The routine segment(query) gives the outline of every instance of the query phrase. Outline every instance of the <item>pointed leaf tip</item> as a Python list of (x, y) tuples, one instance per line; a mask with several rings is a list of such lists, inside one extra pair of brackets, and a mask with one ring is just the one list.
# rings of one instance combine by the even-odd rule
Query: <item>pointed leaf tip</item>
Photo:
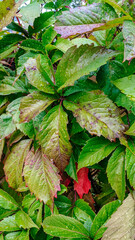
[(45, 203), (51, 199), (53, 199), (55, 195), (60, 189), (60, 177), (58, 173), (58, 169), (56, 167), (52, 162), (52, 161), (48, 159), (46, 155), (43, 155), (40, 149), (38, 149), (34, 154), (34, 149), (32, 149), (28, 154), (25, 161), (24, 172), (23, 172), (25, 180), (31, 192), (33, 192), (37, 198), (38, 198)]

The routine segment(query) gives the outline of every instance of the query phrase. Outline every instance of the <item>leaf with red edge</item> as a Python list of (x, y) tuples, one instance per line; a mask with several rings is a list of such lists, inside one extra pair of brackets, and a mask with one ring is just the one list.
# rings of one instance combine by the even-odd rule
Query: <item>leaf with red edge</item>
[(24, 177), (28, 187), (32, 193), (34, 193), (37, 198), (38, 198), (45, 203), (51, 199), (53, 200), (54, 196), (56, 197), (57, 191), (60, 191), (60, 177), (58, 173), (58, 170), (51, 160), (50, 161), (45, 154), (44, 156), (40, 149), (38, 149), (34, 154), (34, 149), (31, 149), (28, 154), (25, 160), (24, 173)]
[(87, 194), (91, 188), (91, 183), (89, 179), (88, 178), (88, 173), (89, 169), (85, 167), (81, 169), (77, 172), (78, 182), (74, 181), (74, 189), (78, 194), (80, 197), (81, 199), (83, 196), (83, 194)]

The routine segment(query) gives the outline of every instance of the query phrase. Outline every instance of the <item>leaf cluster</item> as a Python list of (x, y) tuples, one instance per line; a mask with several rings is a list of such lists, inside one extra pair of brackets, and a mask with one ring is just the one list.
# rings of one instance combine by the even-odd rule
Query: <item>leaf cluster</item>
[[(134, 200), (133, 191), (135, 187), (135, 69), (135, 42), (134, 3), (110, 0), (98, 1), (90, 1), (83, 6), (73, 8), (74, 2), (58, 0), (48, 2), (32, 1), (26, 6), (21, 6), (21, 2), (7, 1), (6, 10), (3, 0), (0, 4), (3, 10), (0, 16), (1, 31), (0, 36), (0, 147), (1, 168), (0, 175), (1, 184), (0, 195), (0, 240), (17, 239), (70, 239), (122, 239), (124, 234), (127, 240), (131, 240), (134, 233), (133, 227), (134, 221)], [(122, 225), (116, 222), (125, 221), (126, 228), (121, 232)], [(127, 218), (122, 215), (122, 211), (126, 214)], [(16, 13), (19, 6), (20, 10)], [(113, 231), (114, 226), (117, 230)]]

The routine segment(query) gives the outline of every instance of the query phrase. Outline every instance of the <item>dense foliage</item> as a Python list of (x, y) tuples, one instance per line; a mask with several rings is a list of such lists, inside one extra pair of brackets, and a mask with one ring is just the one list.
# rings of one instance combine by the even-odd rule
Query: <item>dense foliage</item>
[(71, 239), (134, 240), (135, 203), (134, 199), (135, 177), (135, 32), (135, 6), (134, 1), (117, 1), (112, 0), (94, 1), (90, 0), (86, 2), (66, 0), (46, 1), (27, 1), (2, 0), (0, 6), (0, 138), (0, 240), (57, 239)]

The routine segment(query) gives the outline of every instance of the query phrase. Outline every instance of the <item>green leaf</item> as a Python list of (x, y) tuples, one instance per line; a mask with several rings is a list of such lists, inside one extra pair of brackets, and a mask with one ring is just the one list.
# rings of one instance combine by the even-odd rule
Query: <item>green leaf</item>
[(7, 112), (8, 112), (12, 115), (12, 119), (17, 129), (18, 129), (24, 133), (26, 135), (30, 137), (28, 138), (33, 138), (34, 136), (34, 128), (32, 120), (30, 122), (26, 123), (20, 123), (20, 119), (19, 117), (20, 113), (19, 109), (20, 105), (20, 102), (22, 98), (18, 98), (16, 99), (9, 104), (7, 108)]
[(36, 2), (32, 2), (34, 3), (27, 4), (26, 6), (21, 7), (21, 9), (19, 13), (20, 14), (22, 15), (21, 20), (28, 24), (29, 25), (33, 25), (33, 23), (35, 19), (36, 18), (40, 16), (40, 10), (41, 12), (40, 7), (40, 3)]
[(5, 52), (0, 53), (0, 60), (4, 59), (5, 58), (9, 55), (15, 50), (17, 49), (17, 46), (9, 46), (9, 48), (4, 51)]
[(95, 28), (97, 29), (98, 27), (103, 26), (104, 26), (106, 21), (111, 20), (112, 20), (117, 17), (117, 15), (113, 8), (106, 4), (101, 3), (97, 4), (96, 5), (95, 3), (88, 6), (70, 9), (70, 11), (63, 11), (62, 15), (58, 16), (57, 19), (58, 19), (56, 23), (55, 30), (65, 38), (71, 35), (74, 35), (78, 33), (80, 34), (88, 32), (90, 32)]
[(88, 219), (91, 220), (91, 224), (92, 223), (95, 217), (95, 214), (91, 208), (88, 204), (87, 202), (86, 202), (82, 199), (78, 199), (75, 203), (75, 205), (73, 209), (73, 211), (77, 219), (82, 222), (85, 223)]
[[(65, 87), (74, 85), (75, 80), (79, 79), (82, 76), (88, 74), (93, 71), (97, 70), (100, 66), (104, 65), (107, 61), (118, 54), (118, 53), (109, 49), (105, 49), (101, 47), (95, 47), (88, 45), (82, 45), (78, 48), (75, 46), (70, 48), (64, 55), (58, 66), (55, 77), (56, 77), (56, 83), (59, 88), (59, 90)], [(65, 70), (64, 70), (66, 67), (66, 73)]]
[(27, 214), (29, 210), (29, 209), (34, 202), (36, 201), (36, 197), (33, 195), (31, 195), (30, 193), (28, 194), (24, 197), (22, 203), (23, 209)]
[(78, 161), (78, 169), (80, 169), (84, 167), (91, 166), (99, 162), (109, 155), (117, 146), (119, 144), (115, 143), (112, 143), (108, 140), (101, 137), (102, 138), (97, 137), (93, 137), (95, 138), (90, 139), (83, 148), (80, 154)]
[[(135, 187), (135, 153), (134, 155), (135, 151), (135, 147), (134, 142), (130, 141), (128, 141), (128, 146), (129, 144), (130, 149), (126, 149), (126, 158), (125, 156), (126, 160), (126, 163), (127, 177), (129, 179), (131, 186), (133, 186), (134, 189)], [(131, 148), (132, 152), (130, 150)]]
[(3, 234), (0, 235), (0, 240), (4, 240)]
[(13, 231), (17, 231), (20, 230), (19, 226), (17, 224), (15, 219), (15, 215), (11, 215), (13, 216), (10, 216), (6, 218), (3, 219), (0, 223), (0, 231), (9, 232)]
[(9, 233), (5, 236), (5, 240), (29, 240), (29, 231), (21, 230), (23, 231), (20, 231)]
[(16, 211), (18, 209), (18, 205), (16, 201), (6, 192), (1, 189), (0, 190), (0, 207), (5, 208), (3, 209), (8, 209), (14, 211)]
[(58, 209), (60, 214), (67, 215), (69, 215), (71, 213), (72, 209), (72, 204), (70, 199), (63, 195), (58, 195), (56, 199), (55, 197), (55, 204)]
[(34, 22), (34, 32), (36, 32), (40, 31), (40, 30), (45, 28), (46, 27), (50, 26), (51, 25), (55, 22), (55, 19), (54, 12), (50, 12), (52, 11), (49, 12), (45, 12), (40, 14), (40, 17), (36, 18)]
[(108, 228), (105, 232), (103, 236), (102, 240), (115, 240), (113, 239), (121, 240), (125, 239), (126, 240), (130, 240), (134, 239), (134, 235), (135, 231), (134, 232), (134, 228), (135, 210), (134, 212), (135, 201), (132, 195), (130, 193), (126, 199), (125, 199), (123, 203), (111, 217), (111, 219), (107, 222), (106, 227)]
[(100, 91), (98, 89), (97, 91), (93, 91), (85, 93), (86, 92), (74, 94), (74, 96), (69, 97), (63, 102), (65, 107), (69, 110), (72, 111), (74, 116), (82, 128), (86, 128), (86, 129), (89, 133), (94, 134), (98, 136), (102, 135), (112, 141), (113, 140), (122, 136), (122, 132), (123, 132), (125, 128), (120, 117), (119, 111), (118, 110), (112, 101)]
[(120, 107), (121, 106), (125, 108), (129, 111), (131, 111), (135, 116), (135, 101), (131, 101), (125, 94), (120, 93), (115, 100), (115, 103), (118, 104), (116, 105)]
[(22, 173), (25, 158), (29, 150), (31, 142), (31, 140), (27, 139), (28, 140), (23, 140), (15, 145), (14, 145), (5, 162), (4, 169), (6, 175), (6, 179), (11, 187), (16, 189), (16, 191), (23, 182)]
[(126, 15), (127, 15), (132, 19), (128, 13), (116, 2), (113, 0), (101, 0), (106, 3), (107, 3), (112, 6), (115, 10), (116, 11), (121, 12)]
[(52, 64), (48, 56), (46, 55), (40, 55), (42, 54), (38, 55), (37, 60), (37, 67), (41, 74), (47, 82), (51, 85), (53, 89), (55, 88), (54, 81), (54, 72)]
[(125, 134), (133, 136), (135, 136), (135, 121), (130, 127), (125, 133)]
[[(13, 21), (7, 26), (7, 28), (17, 32), (21, 32), (22, 33), (27, 37), (28, 37), (28, 32), (22, 27), (18, 24)], [(7, 36), (8, 36), (8, 35), (7, 34)]]
[(42, 52), (44, 55), (45, 51), (45, 50), (43, 46), (38, 40), (32, 39), (26, 39), (28, 40), (24, 40), (21, 44), (20, 47), (24, 49), (25, 50), (31, 50), (37, 52)]
[(35, 57), (36, 53), (34, 52), (27, 51), (26, 53), (18, 57), (17, 61), (16, 76), (15, 80), (17, 81), (18, 79), (22, 74), (25, 70), (25, 66), (24, 65), (30, 57), (33, 58)]
[(132, 75), (118, 79), (114, 81), (112, 81), (115, 86), (120, 89), (122, 93), (124, 93), (128, 98), (129, 96), (130, 100), (135, 101), (135, 88), (133, 87), (135, 84), (135, 75)]
[(67, 192), (67, 187), (65, 185), (61, 184), (60, 185), (61, 190), (58, 192), (58, 195), (62, 195), (63, 193)]
[(70, 161), (65, 170), (66, 171), (68, 175), (76, 181), (77, 181), (77, 174), (76, 170), (75, 159), (72, 153), (70, 160)]
[(58, 38), (54, 44), (53, 46), (55, 46), (55, 48), (63, 52), (64, 53), (71, 47), (77, 44), (73, 44), (72, 41), (71, 41), (68, 39)]
[(13, 122), (11, 114), (2, 114), (0, 117), (0, 130), (1, 128), (0, 133), (0, 140), (1, 140), (8, 136), (15, 131), (16, 127), (15, 129), (15, 124)]
[(115, 191), (118, 197), (121, 201), (123, 201), (125, 194), (125, 153), (124, 148), (123, 146), (119, 146), (112, 155), (110, 159), (109, 160), (107, 168), (107, 172), (108, 180), (111, 185), (111, 186)]
[(80, 238), (78, 239), (84, 238), (89, 239), (89, 233), (81, 223), (73, 218), (62, 215), (53, 215), (46, 218), (45, 219), (43, 223), (43, 228), (46, 233), (52, 235), (50, 236), (55, 236), (65, 238)]
[(14, 212), (15, 211), (5, 209), (0, 207), (0, 220), (2, 220), (7, 217), (13, 214)]
[(33, 220), (29, 217), (30, 216), (23, 211), (22, 210), (18, 211), (15, 215), (15, 220), (17, 224), (19, 227), (20, 228), (27, 229), (34, 228), (32, 227), (37, 228), (39, 227), (32, 221)]
[(9, 146), (11, 146), (15, 143), (16, 143), (21, 140), (24, 135), (20, 130), (16, 130), (16, 131), (12, 133), (10, 138), (8, 142)]
[(0, 40), (0, 47), (1, 45), (0, 52), (0, 59), (4, 59), (3, 58), (8, 56), (16, 47), (15, 45), (14, 47), (14, 45), (23, 40), (25, 40), (25, 37), (22, 36), (18, 34), (7, 34), (1, 39)]
[(28, 154), (25, 161), (24, 172), (24, 177), (27, 184), (31, 192), (35, 194), (35, 196), (46, 203), (48, 200), (53, 199), (55, 194), (60, 190), (60, 176), (58, 175), (58, 171), (56, 167), (53, 164), (46, 156), (47, 155), (42, 155), (42, 152), (39, 150), (38, 149), (34, 155), (34, 150), (32, 149)]
[(37, 136), (37, 138), (39, 141), (42, 147), (44, 154), (48, 156), (50, 160), (52, 158), (55, 164), (58, 168), (59, 170), (63, 171), (68, 163), (70, 158), (72, 149), (71, 145), (69, 141), (69, 137), (67, 129), (67, 124), (68, 122), (67, 115), (63, 110), (62, 106), (58, 105), (51, 109), (48, 113), (44, 118), (40, 127), (40, 130)]
[(57, 33), (52, 26), (48, 28), (42, 36), (42, 42), (43, 46), (47, 46), (46, 45), (51, 43), (55, 37), (56, 37)]
[(20, 105), (20, 121), (23, 122), (28, 122), (33, 118), (36, 116), (50, 105), (51, 103), (55, 101), (55, 99), (52, 95), (46, 94), (39, 92), (34, 92), (28, 95), (23, 98), (22, 99)]
[(135, 30), (135, 26), (134, 22), (130, 21), (125, 21), (123, 25), (123, 36), (125, 40), (124, 43), (124, 61), (126, 60), (131, 61), (134, 57), (135, 59), (135, 38), (134, 34)]
[[(24, 63), (26, 71), (26, 75), (31, 85), (32, 85), (41, 91), (48, 93), (52, 93), (53, 95), (54, 91), (54, 90), (50, 84), (48, 84), (48, 83), (39, 70), (38, 67), (37, 59), (31, 58), (29, 58), (25, 64)], [(48, 69), (49, 71), (48, 67), (50, 66), (46, 66), (47, 73), (48, 75)], [(50, 74), (49, 75), (50, 77)]]
[[(86, 44), (90, 45), (94, 44), (94, 46), (96, 46), (99, 44), (95, 44), (97, 43), (89, 39), (85, 38), (76, 38), (71, 40), (67, 39), (59, 38), (55, 41), (57, 42), (54, 42), (53, 47), (54, 47), (63, 52), (64, 53), (71, 47), (75, 45), (78, 47), (82, 46), (80, 45), (84, 45)], [(49, 47), (49, 45), (45, 47), (48, 49)]]
[(68, 96), (74, 93), (83, 91), (87, 92), (92, 90), (96, 90), (100, 88), (99, 87), (98, 84), (94, 82), (87, 78), (89, 77), (87, 75), (82, 77), (79, 80), (75, 81), (75, 82), (74, 86), (72, 86), (68, 87), (64, 94), (64, 96)]
[(2, 29), (12, 21), (12, 19), (14, 16), (16, 12), (20, 6), (23, 2), (23, 0), (19, 0), (15, 5), (15, 1), (13, 0), (9, 0), (5, 2), (5, 1), (0, 2), (0, 10), (1, 8), (0, 17), (0, 31), (2, 31)]
[(120, 205), (120, 203), (117, 199), (116, 201), (111, 202), (103, 206), (98, 213), (94, 219), (91, 229), (90, 233), (90, 237), (93, 239), (96, 239), (93, 237), (95, 237), (97, 233), (98, 235), (98, 232), (101, 228), (116, 210)]
[(63, 52), (62, 52), (58, 50), (56, 50), (53, 55), (51, 59), (52, 64), (53, 64), (59, 61), (59, 59), (60, 61), (63, 55)]
[(23, 82), (20, 80), (18, 79), (14, 84), (14, 79), (15, 81), (14, 77), (6, 77), (1, 81), (0, 88), (0, 95), (8, 95), (14, 93), (20, 93), (18, 92), (24, 93), (22, 92), (26, 93), (27, 91)]

